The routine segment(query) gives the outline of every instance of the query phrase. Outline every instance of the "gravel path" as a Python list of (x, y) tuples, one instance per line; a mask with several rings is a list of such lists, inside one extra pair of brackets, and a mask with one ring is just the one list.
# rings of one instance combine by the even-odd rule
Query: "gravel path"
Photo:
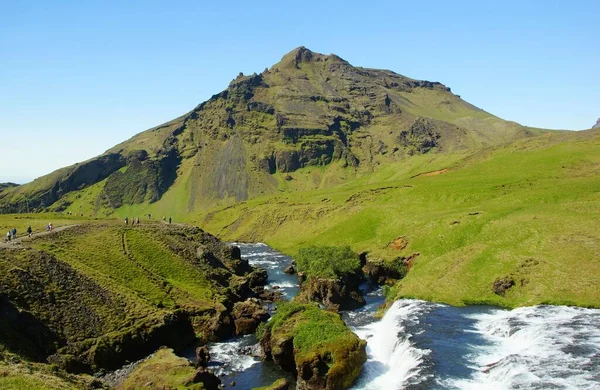
[(79, 226), (78, 224), (74, 224), (70, 225), (65, 225), (54, 228), (52, 231), (45, 231), (33, 233), (31, 239), (26, 232), (22, 234), (15, 239), (8, 242), (5, 241), (6, 237), (2, 237), (2, 241), (0, 243), (0, 248), (13, 248), (21, 244), (21, 242), (27, 242), (32, 240), (33, 238), (51, 234), (74, 227)]

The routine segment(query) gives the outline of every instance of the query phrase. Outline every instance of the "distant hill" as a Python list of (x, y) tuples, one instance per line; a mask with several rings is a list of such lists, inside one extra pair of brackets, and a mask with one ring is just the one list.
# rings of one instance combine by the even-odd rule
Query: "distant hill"
[[(390, 71), (355, 67), (336, 55), (324, 55), (300, 47), (285, 55), (280, 62), (258, 74), (238, 75), (227, 88), (181, 117), (143, 132), (116, 146), (96, 158), (58, 170), (27, 184), (0, 192), (0, 207), (7, 212), (22, 212), (25, 202), (30, 210), (67, 210), (104, 215), (118, 209), (138, 211), (151, 204), (157, 210), (183, 215), (215, 206), (226, 205), (263, 195), (295, 190), (332, 187), (374, 171), (390, 163), (407, 160), (416, 155), (460, 152), (496, 145), (539, 134), (540, 131), (498, 118), (464, 101), (447, 87), (437, 82), (415, 80)], [(316, 168), (309, 174), (291, 176), (294, 172), (307, 167)]]

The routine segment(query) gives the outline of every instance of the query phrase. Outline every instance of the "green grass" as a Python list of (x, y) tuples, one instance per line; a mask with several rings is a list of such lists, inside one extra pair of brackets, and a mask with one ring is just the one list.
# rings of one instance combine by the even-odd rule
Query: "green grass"
[[(460, 305), (468, 303), (491, 303), (510, 307), (543, 303), (556, 303), (600, 307), (600, 297), (596, 287), (600, 272), (600, 226), (597, 222), (600, 216), (600, 140), (598, 131), (575, 133), (554, 133), (468, 154), (419, 156), (405, 164), (389, 165), (374, 173), (338, 187), (255, 199), (204, 215), (195, 222), (226, 239), (261, 240), (291, 255), (297, 255), (301, 248), (314, 245), (337, 246), (349, 245), (355, 252), (368, 251), (371, 259), (382, 258), (388, 260), (419, 253), (407, 277), (396, 286), (397, 297), (415, 297)], [(494, 294), (491, 288), (495, 278), (511, 275), (517, 283), (503, 298)], [(407, 238), (408, 246), (401, 252), (387, 246), (399, 235)], [(432, 176), (412, 176), (448, 167), (448, 172)]]
[(193, 376), (195, 369), (187, 359), (179, 357), (174, 354), (172, 349), (160, 349), (149, 359), (141, 363), (127, 378), (123, 383), (116, 387), (117, 390), (157, 389), (161, 390), (165, 388), (174, 389), (194, 389), (199, 390), (204, 388), (202, 384), (191, 384), (185, 387), (184, 383)]
[(342, 247), (313, 246), (301, 248), (295, 258), (298, 270), (305, 273), (309, 276), (328, 278), (335, 278), (347, 274), (351, 274), (360, 271), (360, 262), (358, 256), (348, 246)]
[(26, 234), (26, 230), (28, 226), (31, 226), (34, 233), (46, 231), (46, 226), (51, 222), (55, 228), (65, 225), (70, 225), (91, 222), (93, 218), (70, 215), (62, 213), (32, 213), (30, 214), (0, 214), (0, 227), (1, 239), (4, 240), (7, 231), (15, 227), (17, 230), (17, 236), (21, 237)]

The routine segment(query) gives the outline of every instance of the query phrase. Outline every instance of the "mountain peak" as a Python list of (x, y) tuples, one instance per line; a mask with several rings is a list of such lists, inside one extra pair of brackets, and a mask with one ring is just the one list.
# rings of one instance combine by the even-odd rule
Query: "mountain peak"
[(600, 118), (599, 118), (594, 126), (591, 127), (593, 128), (600, 128)]
[(292, 66), (297, 68), (300, 64), (305, 63), (327, 61), (339, 62), (346, 63), (349, 63), (338, 56), (334, 54), (327, 55), (319, 53), (314, 52), (304, 46), (299, 46), (291, 51), (284, 55), (282, 59), (277, 65), (281, 67)]

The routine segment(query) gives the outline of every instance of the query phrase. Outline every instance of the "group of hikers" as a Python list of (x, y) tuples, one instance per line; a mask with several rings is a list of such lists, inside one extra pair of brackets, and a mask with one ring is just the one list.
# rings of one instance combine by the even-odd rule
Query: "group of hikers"
[[(14, 227), (8, 231), (6, 235), (6, 242), (10, 242), (11, 240), (15, 240), (17, 237), (17, 231), (16, 227)], [(33, 232), (31, 225), (29, 225), (26, 230), (27, 233), (29, 237), (31, 237)]]
[[(138, 225), (140, 224), (140, 220), (139, 217), (138, 217), (131, 219), (131, 225), (137, 224)], [(130, 220), (129, 220), (128, 216), (127, 218), (126, 216), (124, 220), (126, 225), (129, 225)]]
[[(124, 219), (125, 225), (129, 225), (131, 221), (131, 225), (139, 225), (140, 223), (140, 218), (138, 217), (132, 218), (130, 221), (129, 217), (125, 217)], [(167, 223), (167, 219), (164, 215), (162, 218), (163, 223)], [(172, 219), (170, 216), (168, 219), (168, 223), (170, 224), (172, 223)], [(147, 214), (149, 219), (151, 219), (151, 214)]]

